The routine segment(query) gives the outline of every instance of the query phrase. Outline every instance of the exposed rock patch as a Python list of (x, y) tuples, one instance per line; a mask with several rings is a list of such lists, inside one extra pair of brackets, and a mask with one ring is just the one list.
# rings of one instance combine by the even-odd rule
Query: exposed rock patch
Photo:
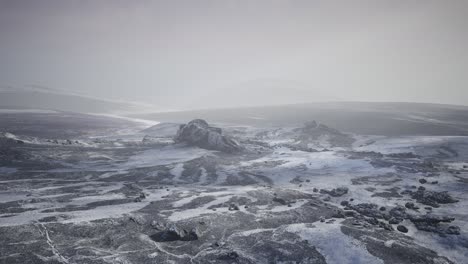
[(186, 124), (180, 126), (178, 131), (174, 139), (176, 143), (177, 142), (183, 142), (202, 148), (212, 150), (217, 150), (230, 153), (241, 151), (243, 149), (241, 145), (234, 139), (229, 136), (224, 135), (221, 128), (213, 127), (209, 126), (207, 122), (201, 119), (195, 119)]
[(325, 194), (327, 194), (334, 197), (339, 197), (344, 195), (347, 194), (349, 189), (346, 187), (338, 187), (338, 188), (330, 190), (322, 189), (321, 188), (320, 193)]

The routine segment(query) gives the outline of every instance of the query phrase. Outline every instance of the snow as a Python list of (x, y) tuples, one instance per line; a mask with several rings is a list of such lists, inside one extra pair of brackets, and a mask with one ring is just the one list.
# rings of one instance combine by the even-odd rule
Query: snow
[(257, 188), (253, 186), (242, 186), (240, 187), (233, 187), (228, 190), (224, 190), (211, 192), (202, 191), (199, 195), (193, 195), (185, 197), (180, 200), (173, 203), (173, 207), (177, 208), (189, 203), (193, 200), (199, 197), (210, 196), (214, 196), (215, 200), (209, 202), (199, 207), (190, 209), (185, 209), (182, 211), (175, 211), (167, 218), (171, 221), (177, 221), (190, 218), (196, 217), (204, 214), (225, 213), (227, 212), (232, 213), (232, 212), (228, 210), (228, 207), (223, 207), (219, 208), (215, 211), (207, 208), (212, 206), (222, 204), (228, 202), (231, 198), (235, 196), (240, 197), (249, 197), (245, 195), (249, 192)]
[(287, 226), (286, 231), (295, 233), (305, 240), (308, 240), (310, 244), (314, 245), (319, 252), (324, 256), (328, 264), (371, 264), (384, 263), (382, 260), (370, 254), (362, 243), (359, 241), (343, 234), (340, 230), (340, 224), (336, 222), (332, 224), (318, 223), (313, 227), (307, 227), (306, 224), (295, 224)]
[(468, 143), (468, 137), (460, 136), (406, 136), (402, 137), (375, 137), (373, 144), (359, 146), (354, 148), (357, 151), (371, 151), (380, 152), (384, 154), (410, 152), (415, 152), (415, 154), (421, 154), (426, 155), (437, 154), (436, 149), (442, 146), (449, 146), (458, 152), (467, 153), (466, 146)]
[(221, 213), (223, 213), (230, 212), (227, 207), (217, 208), (217, 210), (215, 211), (208, 209), (209, 207), (227, 202), (232, 198), (232, 195), (226, 195), (228, 196), (224, 196), (218, 197), (213, 201), (207, 203), (200, 207), (191, 209), (186, 209), (182, 211), (177, 211), (172, 213), (168, 218), (168, 220), (173, 221), (178, 221), (195, 217), (206, 214)]
[(297, 201), (294, 203), (290, 203), (291, 207), (286, 206), (288, 205), (284, 205), (276, 206), (274, 207), (269, 210), (267, 210), (265, 211), (272, 212), (282, 212), (291, 210), (296, 209), (302, 206), (308, 202), (305, 200), (301, 200), (303, 201)]
[(183, 163), (179, 163), (175, 165), (173, 169), (170, 170), (170, 173), (175, 176), (173, 180), (175, 181), (173, 182), (179, 182), (180, 180), (180, 178), (184, 170), (184, 165)]
[(122, 169), (148, 167), (152, 166), (165, 165), (183, 162), (191, 160), (202, 156), (211, 154), (213, 151), (206, 150), (199, 148), (188, 147), (172, 146), (168, 146), (163, 148), (157, 149), (152, 149), (141, 152), (131, 157), (130, 157), (128, 161), (118, 166)]

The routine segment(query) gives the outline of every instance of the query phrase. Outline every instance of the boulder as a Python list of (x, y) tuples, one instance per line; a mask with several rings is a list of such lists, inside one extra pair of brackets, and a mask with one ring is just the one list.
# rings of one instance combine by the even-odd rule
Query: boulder
[(228, 136), (223, 134), (222, 129), (216, 127), (212, 127), (205, 121), (201, 119), (195, 119), (186, 124), (180, 125), (179, 129), (174, 139), (176, 143), (182, 142), (205, 149), (221, 151), (231, 153), (240, 151), (244, 148), (234, 139)]
[(398, 225), (397, 228), (397, 230), (401, 232), (406, 233), (408, 232), (408, 229), (404, 226), (402, 225)]

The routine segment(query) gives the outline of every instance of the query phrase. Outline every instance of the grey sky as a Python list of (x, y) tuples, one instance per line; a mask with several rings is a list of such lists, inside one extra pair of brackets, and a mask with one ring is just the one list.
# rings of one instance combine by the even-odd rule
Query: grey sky
[(148, 102), (170, 109), (301, 102), (323, 100), (404, 101), (468, 104), (468, 1), (461, 0), (437, 1), (374, 1), (274, 1), (230, 1), (208, 0), (126, 1), (0, 0), (0, 84), (9, 85), (36, 84), (106, 98)]

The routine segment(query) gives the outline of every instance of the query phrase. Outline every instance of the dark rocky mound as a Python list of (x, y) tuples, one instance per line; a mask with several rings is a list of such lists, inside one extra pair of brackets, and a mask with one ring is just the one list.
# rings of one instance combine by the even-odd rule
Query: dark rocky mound
[(323, 124), (317, 123), (315, 120), (310, 122), (306, 122), (303, 127), (295, 129), (295, 132), (298, 132), (299, 134), (297, 138), (301, 144), (305, 144), (312, 143), (318, 140), (323, 137), (326, 137), (329, 144), (334, 147), (350, 147), (355, 140), (352, 136), (341, 132), (338, 130), (329, 127)]
[(449, 223), (455, 220), (454, 218), (445, 216), (425, 215), (423, 216), (411, 216), (410, 219), (413, 223), (417, 229), (430, 232), (437, 233), (441, 235), (460, 235), (460, 227), (456, 226), (450, 226), (441, 224), (444, 223)]
[(154, 241), (159, 242), (185, 241), (189, 241), (198, 240), (198, 235), (197, 230), (193, 229), (190, 231), (188, 231), (184, 229), (180, 229), (175, 226), (173, 226), (165, 230), (161, 231), (154, 234), (149, 237)]
[(428, 205), (434, 207), (439, 207), (439, 204), (443, 204), (454, 203), (458, 202), (458, 200), (452, 197), (449, 193), (445, 191), (443, 192), (439, 192), (426, 190), (422, 188), (419, 188), (416, 192), (412, 192), (411, 194), (412, 198), (423, 204)]
[(217, 150), (230, 153), (235, 152), (241, 151), (243, 148), (237, 141), (230, 137), (224, 134), (220, 128), (214, 127), (209, 126), (207, 122), (201, 119), (195, 119), (184, 125), (180, 125), (179, 129), (176, 136), (174, 137), (175, 142), (184, 142), (201, 148), (213, 150)]
[(320, 193), (325, 194), (329, 194), (331, 196), (335, 197), (339, 197), (344, 195), (348, 193), (348, 188), (346, 187), (338, 187), (338, 188), (330, 190), (322, 189), (321, 188)]

